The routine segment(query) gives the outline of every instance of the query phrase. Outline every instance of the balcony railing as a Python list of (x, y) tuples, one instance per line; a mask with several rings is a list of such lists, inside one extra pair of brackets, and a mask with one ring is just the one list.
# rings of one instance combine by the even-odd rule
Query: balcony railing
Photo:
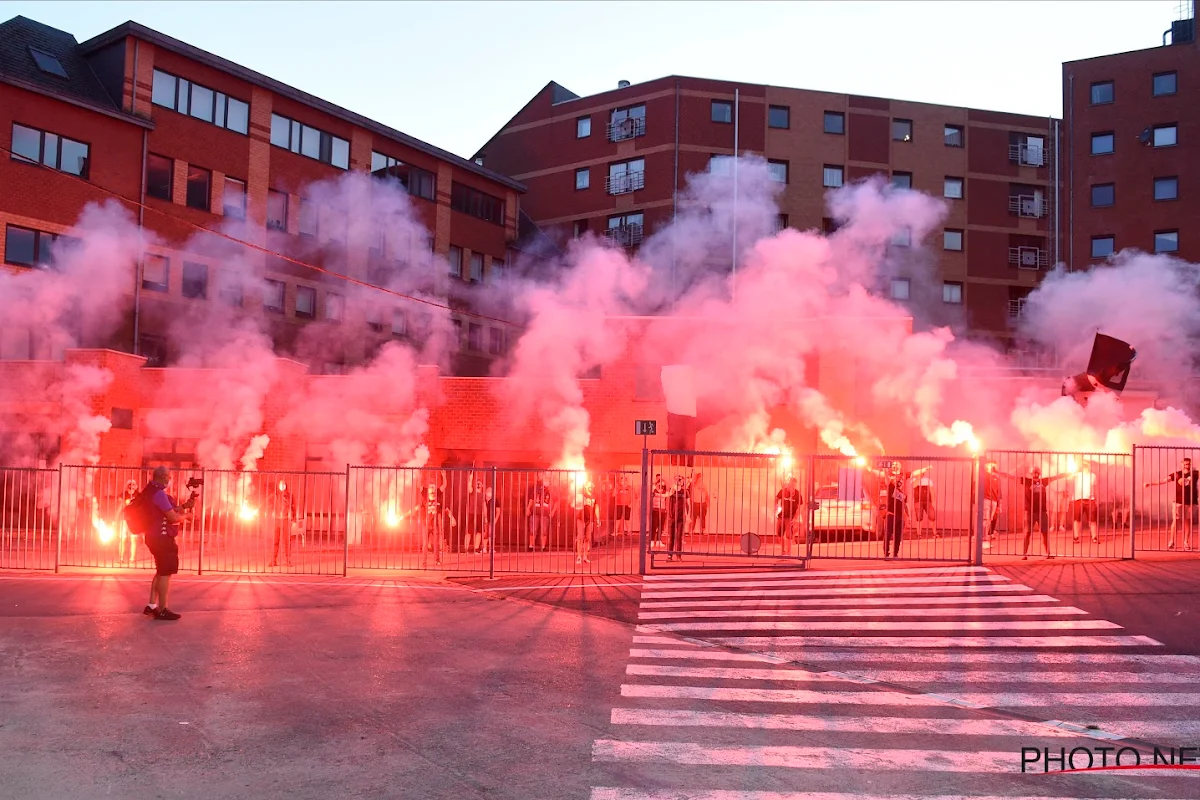
[(1037, 247), (1011, 247), (1008, 252), (1008, 263), (1021, 269), (1038, 270), (1043, 269), (1049, 266), (1049, 255), (1047, 251)]
[(1035, 145), (1025, 144), (1012, 144), (1009, 149), (1009, 160), (1024, 166), (1042, 167), (1046, 166), (1048, 155), (1046, 144)]
[(1046, 214), (1047, 205), (1044, 198), (1038, 196), (1018, 195), (1009, 197), (1009, 211), (1020, 217), (1033, 218), (1043, 218)]
[(610, 175), (606, 177), (605, 188), (607, 193), (611, 195), (618, 195), (638, 191), (644, 189), (645, 175), (644, 170)]
[(1011, 320), (1018, 320), (1023, 318), (1026, 300), (1008, 300), (1008, 318)]
[(616, 142), (643, 136), (646, 132), (646, 121), (644, 117), (628, 117), (622, 120), (610, 122), (607, 128), (609, 142)]
[(637, 245), (641, 243), (643, 239), (643, 224), (634, 224), (612, 227), (605, 230), (604, 234), (605, 238), (617, 245), (628, 247)]

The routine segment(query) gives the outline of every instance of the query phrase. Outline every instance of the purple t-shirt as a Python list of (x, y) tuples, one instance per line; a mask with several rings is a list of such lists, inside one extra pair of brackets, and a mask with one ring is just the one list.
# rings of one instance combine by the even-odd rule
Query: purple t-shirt
[(170, 536), (174, 537), (178, 535), (178, 527), (166, 521), (166, 512), (174, 510), (175, 506), (164, 490), (166, 488), (159, 484), (152, 482), (150, 486), (154, 487), (154, 492), (151, 497), (151, 501), (154, 506), (160, 513), (162, 522), (156, 528)]

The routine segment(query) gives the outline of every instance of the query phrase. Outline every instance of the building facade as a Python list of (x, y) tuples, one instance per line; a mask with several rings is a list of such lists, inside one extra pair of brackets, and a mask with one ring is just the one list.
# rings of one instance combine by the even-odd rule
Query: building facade
[(722, 160), (736, 153), (754, 153), (767, 159), (772, 178), (782, 183), (778, 227), (832, 231), (825, 193), (846, 183), (880, 173), (894, 184), (945, 198), (950, 208), (939, 240), (925, 243), (940, 254), (933, 281), (895, 279), (889, 289), (897, 300), (922, 299), (944, 304), (947, 319), (960, 318), (972, 334), (1007, 341), (1023, 300), (1058, 257), (1058, 120), (887, 99), (673, 76), (582, 98), (551, 82), (476, 154), (487, 167), (507, 174), (528, 185), (523, 208), (547, 233), (566, 239), (592, 232), (631, 248), (672, 220), (687, 174), (729, 168)]
[(1066, 214), (1071, 235), (1065, 246), (1064, 260), (1073, 269), (1085, 269), (1128, 247), (1151, 253), (1168, 253), (1193, 263), (1200, 261), (1200, 232), (1194, 223), (1200, 216), (1200, 102), (1196, 102), (1200, 78), (1200, 44), (1195, 40), (1194, 17), (1178, 20), (1165, 35), (1163, 46), (1071, 62), (1063, 64), (1065, 151), (1068, 167), (1065, 179)]
[[(444, 294), (471, 296), (469, 286), (499, 284), (518, 234), (521, 183), (260, 74), (135, 23), (127, 23), (81, 44), (68, 34), (19, 16), (0, 25), (0, 144), (8, 151), (0, 162), (0, 262), (13, 271), (46, 267), (57, 251), (53, 242), (74, 224), (87, 203), (121, 203), (155, 241), (129, 271), (130, 316), (109, 342), (77, 342), (143, 354), (154, 364), (171, 362), (174, 346), (167, 336), (168, 323), (202, 304), (231, 303), (265, 324), (279, 350), (287, 354), (303, 329), (315, 325), (358, 326), (362, 335), (340, 336), (352, 343), (344, 352), (323, 355), (317, 371), (336, 371), (364, 360), (383, 340), (408, 337), (405, 299), (381, 293), (376, 301), (347, 305), (345, 276), (368, 283), (382, 283), (413, 256), (410, 247), (389, 241), (386, 230), (367, 242), (346, 237), (349, 220), (306, 195), (307, 187), (355, 171), (398, 181), (407, 191), (432, 253), (449, 263)], [(488, 362), (507, 348), (506, 325), (455, 312), (459, 365), (469, 374), (486, 372)], [(231, 267), (208, 246), (194, 253), (206, 230), (229, 232), (230, 216), (246, 223), (233, 235), (247, 243), (235, 253), (241, 270), (249, 263), (266, 278), (245, 291), (223, 292), (222, 271)], [(56, 358), (34, 335), (10, 333), (0, 344), (0, 358)], [(469, 311), (469, 303), (459, 300), (457, 311)]]

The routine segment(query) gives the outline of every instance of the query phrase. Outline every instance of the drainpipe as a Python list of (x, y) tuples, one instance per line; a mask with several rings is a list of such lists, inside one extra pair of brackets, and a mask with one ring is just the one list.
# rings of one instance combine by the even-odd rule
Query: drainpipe
[[(143, 127), (141, 162), (141, 170), (138, 214), (139, 250), (135, 273), (133, 323), (133, 354), (140, 355), (140, 322), (141, 278), (144, 267), (144, 220), (146, 193), (146, 169), (148, 142), (148, 130)], [(131, 113), (136, 113), (137, 82), (140, 41), (135, 40), (135, 46), (131, 106)]]
[(1068, 272), (1073, 271), (1075, 263), (1074, 256), (1074, 185), (1073, 181), (1075, 160), (1074, 162), (1073, 87), (1074, 74), (1069, 74), (1068, 79), (1068, 108), (1067, 135), (1069, 164), (1068, 169), (1068, 245)]
[(1060, 262), (1060, 243), (1062, 227), (1061, 222), (1061, 180), (1060, 176), (1062, 147), (1061, 138), (1061, 127), (1060, 122), (1051, 118), (1052, 141), (1054, 146), (1055, 168), (1054, 180), (1055, 208), (1054, 254), (1054, 263), (1056, 267)]

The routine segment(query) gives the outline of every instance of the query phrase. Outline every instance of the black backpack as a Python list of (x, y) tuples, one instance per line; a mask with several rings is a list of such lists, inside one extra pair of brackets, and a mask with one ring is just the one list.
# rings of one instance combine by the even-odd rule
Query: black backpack
[(147, 535), (156, 531), (154, 529), (159, 521), (158, 509), (153, 505), (152, 498), (154, 493), (149, 485), (134, 497), (132, 501), (123, 509), (123, 517), (128, 528), (132, 533)]

